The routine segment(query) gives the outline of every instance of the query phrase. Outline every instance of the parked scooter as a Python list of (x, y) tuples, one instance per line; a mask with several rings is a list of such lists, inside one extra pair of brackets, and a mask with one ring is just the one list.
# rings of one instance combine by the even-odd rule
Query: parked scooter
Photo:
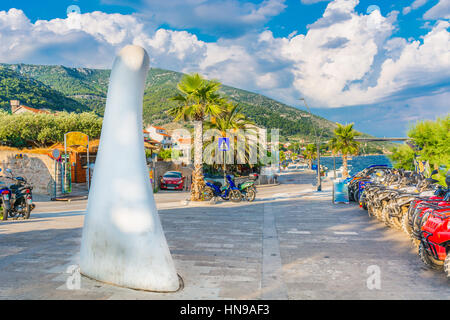
[(249, 179), (243, 182), (238, 184), (237, 186), (242, 194), (244, 199), (250, 202), (254, 201), (256, 196), (257, 191), (255, 185), (255, 181), (258, 177), (257, 173), (249, 176)]
[(32, 195), (32, 191), (33, 187), (27, 183), (26, 179), (22, 177), (14, 177), (10, 169), (6, 169), (5, 171), (10, 174), (10, 177), (4, 177), (13, 181), (13, 184), (9, 186), (10, 192), (11, 192), (10, 199), (10, 207), (8, 211), (8, 216), (13, 218), (17, 216), (21, 216), (25, 219), (29, 219), (31, 212), (35, 207), (35, 204), (33, 204)]
[[(2, 212), (2, 220), (5, 221), (8, 219), (8, 213), (10, 209), (10, 200), (11, 192), (9, 188), (6, 185), (4, 181), (0, 181), (0, 192), (1, 196)], [(0, 173), (2, 169), (0, 167)]]
[(227, 186), (222, 186), (222, 183), (216, 181), (208, 180), (202, 192), (204, 201), (208, 201), (215, 197), (219, 197), (225, 200), (230, 200), (233, 202), (240, 202), (243, 196), (239, 189), (235, 184), (231, 176), (230, 175), (226, 175), (227, 182)]

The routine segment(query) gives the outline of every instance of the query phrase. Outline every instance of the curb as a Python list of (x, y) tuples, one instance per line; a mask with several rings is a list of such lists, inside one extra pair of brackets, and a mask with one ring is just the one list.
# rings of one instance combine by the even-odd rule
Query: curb
[(217, 201), (213, 199), (209, 201), (197, 201), (185, 200), (181, 200), (179, 203), (184, 206), (199, 206), (206, 207), (217, 204)]
[(259, 185), (255, 185), (257, 189), (260, 188), (272, 187), (280, 185), (280, 183), (275, 183), (277, 184), (269, 184)]
[(56, 198), (50, 198), (50, 201), (66, 201), (68, 202), (80, 200), (87, 200), (88, 198), (88, 196), (76, 196), (72, 197)]

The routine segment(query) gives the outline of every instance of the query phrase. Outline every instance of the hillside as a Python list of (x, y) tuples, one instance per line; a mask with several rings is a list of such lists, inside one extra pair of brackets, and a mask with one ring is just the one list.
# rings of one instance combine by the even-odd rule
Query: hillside
[(43, 83), (28, 76), (3, 67), (0, 64), (0, 109), (10, 110), (10, 100), (18, 100), (27, 105), (40, 109), (49, 109), (57, 111), (82, 112), (88, 109), (84, 104), (73, 99), (67, 97), (59, 91), (47, 86)]
[[(81, 110), (91, 110), (102, 115), (105, 103), (110, 71), (84, 68), (69, 68), (62, 66), (48, 66), (19, 64), (17, 65), (2, 65), (25, 77), (32, 77), (47, 86), (61, 93), (67, 97), (83, 106)], [(311, 137), (314, 133), (311, 120), (323, 130), (323, 137), (330, 137), (335, 124), (323, 118), (315, 116), (311, 119), (307, 113), (264, 96), (224, 85), (221, 90), (223, 94), (241, 106), (243, 113), (261, 127), (272, 128), (279, 128), (282, 136), (301, 137), (307, 136)], [(162, 125), (172, 121), (166, 112), (174, 103), (167, 100), (177, 92), (176, 85), (184, 74), (176, 72), (154, 68), (149, 71), (147, 82), (147, 86), (145, 91), (143, 111), (144, 122)]]

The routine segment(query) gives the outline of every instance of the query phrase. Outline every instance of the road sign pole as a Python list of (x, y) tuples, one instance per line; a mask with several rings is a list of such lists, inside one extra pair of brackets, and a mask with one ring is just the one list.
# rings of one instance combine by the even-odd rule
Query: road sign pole
[(223, 154), (223, 164), (224, 180), (224, 187), (226, 183), (226, 152), (224, 149)]
[(55, 166), (54, 183), (54, 198), (56, 201), (56, 197), (57, 181), (57, 161), (58, 159), (61, 155), (58, 149), (54, 149), (52, 152), (52, 156), (55, 162)]
[(225, 137), (221, 137), (218, 141), (218, 149), (223, 152), (223, 166), (224, 182), (224, 186), (226, 183), (226, 151), (230, 150), (229, 149), (229, 138)]
[(57, 161), (55, 158), (54, 162), (55, 166), (55, 171), (54, 178), (55, 176), (54, 183), (54, 198), (56, 201), (56, 195), (57, 181), (56, 183), (57, 175)]

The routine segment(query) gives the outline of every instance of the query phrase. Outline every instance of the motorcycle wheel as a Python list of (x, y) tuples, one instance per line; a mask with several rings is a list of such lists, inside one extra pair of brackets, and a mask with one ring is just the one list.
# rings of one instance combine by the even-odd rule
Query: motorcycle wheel
[(382, 206), (380, 210), (381, 210), (380, 215), (380, 219), (386, 226), (390, 227), (389, 216), (389, 211), (387, 207), (388, 206), (388, 202), (386, 201), (382, 201)]
[(8, 210), (4, 207), (3, 206), (3, 210), (2, 214), (3, 214), (2, 220), (5, 221), (8, 219)]
[(208, 201), (212, 199), (214, 197), (214, 193), (212, 189), (210, 187), (206, 187), (203, 189), (202, 196), (204, 201)]
[(409, 210), (403, 214), (401, 222), (403, 232), (410, 236), (412, 231), (411, 227), (409, 223)]
[(419, 246), (418, 252), (419, 256), (422, 261), (428, 268), (436, 270), (442, 270), (444, 265), (443, 262), (435, 259), (429, 255), (422, 241)]
[(358, 189), (355, 193), (354, 197), (354, 201), (358, 203), (356, 204), (359, 204), (360, 196), (359, 190)]
[(254, 190), (250, 188), (249, 188), (246, 193), (246, 200), (250, 202), (254, 201), (256, 196), (256, 194)]
[(27, 204), (26, 205), (25, 213), (24, 215), (24, 219), (29, 219), (30, 217), (31, 209), (31, 205)]
[(367, 210), (369, 217), (373, 217), (375, 216), (373, 206), (370, 204), (367, 205)]
[(450, 280), (450, 250), (448, 253), (447, 251), (447, 255), (446, 258), (444, 262), (444, 269), (446, 273), (448, 279), (449, 278)]
[(395, 217), (391, 219), (391, 224), (393, 227), (394, 228), (398, 230), (401, 230), (402, 226), (401, 225), (401, 220), (397, 217)]
[(231, 190), (229, 195), (229, 199), (233, 202), (240, 202), (242, 199), (242, 195), (240, 191), (236, 190)]

